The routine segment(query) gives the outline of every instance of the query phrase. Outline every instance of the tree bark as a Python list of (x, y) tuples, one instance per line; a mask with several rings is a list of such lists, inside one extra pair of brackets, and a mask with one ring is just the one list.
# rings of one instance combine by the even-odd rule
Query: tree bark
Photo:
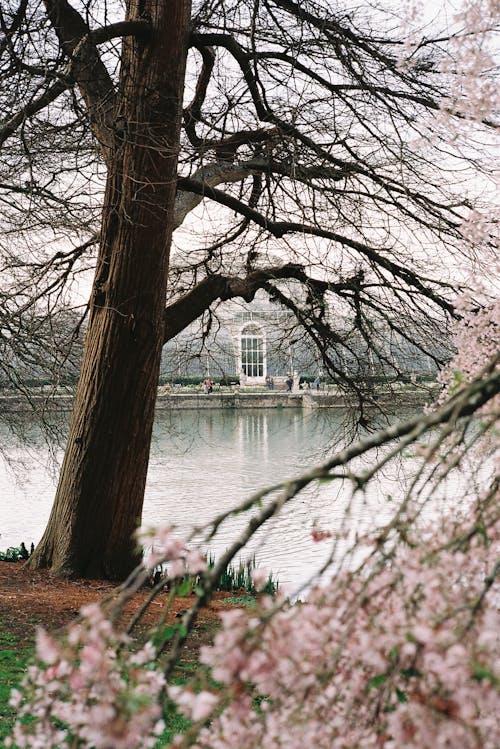
[(190, 0), (130, 0), (126, 20), (149, 19), (152, 33), (148, 38), (123, 40), (120, 82), (115, 104), (113, 148), (109, 164), (99, 258), (94, 283), (89, 323), (70, 431), (55, 501), (45, 533), (29, 563), (33, 567), (51, 567), (54, 574), (123, 579), (138, 562), (132, 533), (141, 519), (164, 329), (164, 313), (175, 196), (183, 88), (190, 17)]

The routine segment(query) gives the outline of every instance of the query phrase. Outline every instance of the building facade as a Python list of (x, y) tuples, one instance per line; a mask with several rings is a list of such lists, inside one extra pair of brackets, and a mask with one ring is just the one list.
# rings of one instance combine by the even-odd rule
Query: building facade
[[(295, 374), (311, 377), (322, 376), (324, 367), (320, 353), (289, 313), (272, 304), (266, 298), (258, 297), (250, 304), (231, 301), (222, 306), (212, 321), (209, 332), (204, 332), (202, 326), (195, 324), (167, 344), (164, 349), (161, 372), (164, 379), (175, 381), (176, 377), (210, 377), (215, 380), (226, 379), (245, 385), (262, 385), (268, 377), (284, 377)], [(432, 340), (422, 341), (422, 347), (413, 344), (404, 336), (381, 326), (375, 335), (377, 352), (368, 349), (362, 336), (349, 332), (347, 345), (333, 348), (329, 353), (339, 370), (361, 377), (400, 373), (408, 373), (431, 377), (435, 375), (437, 367), (433, 357), (446, 358), (445, 343)], [(347, 323), (338, 317), (338, 331), (345, 331)], [(410, 337), (419, 341), (418, 330), (413, 330)], [(421, 349), (430, 352), (427, 356)]]

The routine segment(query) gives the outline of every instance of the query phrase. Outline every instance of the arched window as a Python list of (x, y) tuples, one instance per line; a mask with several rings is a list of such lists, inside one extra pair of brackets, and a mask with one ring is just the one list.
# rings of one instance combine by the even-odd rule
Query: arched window
[(264, 337), (261, 328), (255, 325), (248, 325), (242, 330), (241, 337), (241, 368), (247, 377), (264, 377)]

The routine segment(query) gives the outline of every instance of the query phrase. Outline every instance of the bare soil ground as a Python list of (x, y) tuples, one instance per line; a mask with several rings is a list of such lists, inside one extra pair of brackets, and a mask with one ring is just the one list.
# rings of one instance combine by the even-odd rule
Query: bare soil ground
[[(16, 636), (20, 645), (26, 645), (33, 642), (35, 628), (40, 625), (51, 631), (57, 630), (64, 626), (77, 616), (81, 606), (93, 602), (97, 602), (113, 593), (114, 584), (96, 580), (68, 580), (51, 577), (47, 571), (34, 571), (26, 569), (22, 563), (0, 562), (0, 625)], [(217, 593), (210, 606), (201, 612), (190, 641), (187, 646), (186, 657), (195, 655), (201, 644), (210, 640), (211, 636), (219, 621), (218, 612), (232, 605), (230, 593)], [(160, 616), (168, 594), (162, 593), (152, 603), (141, 621), (138, 633), (143, 634), (153, 626)], [(175, 621), (178, 614), (190, 606), (191, 600), (190, 596), (183, 598), (174, 598), (166, 621)], [(145, 588), (138, 592), (127, 606), (126, 614), (131, 615), (150, 593), (149, 589)]]

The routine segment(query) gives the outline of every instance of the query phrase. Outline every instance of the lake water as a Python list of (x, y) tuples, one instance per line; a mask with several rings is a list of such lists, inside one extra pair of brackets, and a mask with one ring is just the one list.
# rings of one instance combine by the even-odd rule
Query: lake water
[[(263, 410), (159, 412), (156, 421), (143, 518), (144, 524), (173, 523), (184, 533), (194, 524), (200, 525), (245, 499), (255, 490), (294, 476), (319, 462), (341, 446), (343, 412), (335, 409), (312, 411), (267, 409)], [(305, 582), (329, 554), (329, 542), (313, 543), (310, 533), (314, 525), (334, 530), (339, 529), (349, 504), (349, 525), (351, 532), (380, 524), (392, 512), (388, 496), (401, 490), (402, 469), (399, 463), (391, 466), (367, 494), (357, 496), (351, 506), (351, 487), (330, 481), (308, 489), (295, 499), (284, 513), (271, 521), (257, 536), (246, 556), (254, 552), (259, 564), (272, 570), (284, 585), (296, 586)], [(39, 541), (48, 518), (57, 481), (53, 458), (60, 458), (62, 451), (53, 440), (45, 441), (39, 429), (26, 423), (23, 438), (15, 438), (0, 420), (0, 443), (4, 458), (0, 464), (0, 548)], [(238, 516), (225, 523), (209, 547), (216, 555), (225, 549), (245, 523), (246, 517)], [(404, 465), (405, 475), (411, 471), (411, 460)]]

